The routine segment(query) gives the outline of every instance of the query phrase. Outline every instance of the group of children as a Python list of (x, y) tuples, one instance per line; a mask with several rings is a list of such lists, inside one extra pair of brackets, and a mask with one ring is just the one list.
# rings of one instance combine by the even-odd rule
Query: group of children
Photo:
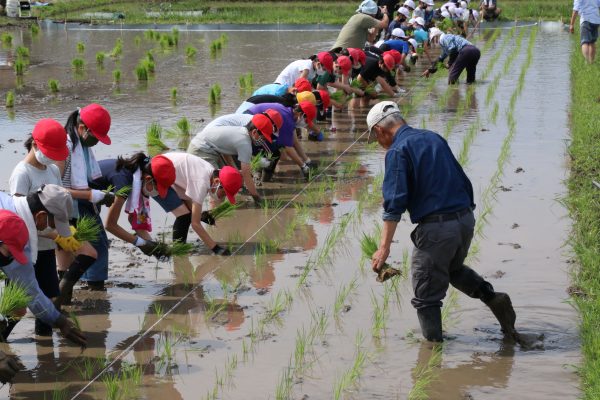
[[(418, 7), (410, 0), (397, 10), (397, 16), (388, 27), (389, 17), (375, 18), (379, 9), (372, 0), (364, 0), (359, 9), (359, 22), (353, 23), (352, 32), (345, 25), (331, 50), (319, 52), (309, 58), (294, 61), (285, 67), (272, 83), (260, 87), (232, 114), (222, 115), (208, 124), (193, 137), (186, 152), (169, 152), (152, 157), (142, 152), (113, 159), (97, 160), (93, 150), (97, 144), (111, 145), (109, 111), (95, 103), (73, 111), (64, 125), (52, 119), (40, 119), (25, 143), (27, 154), (15, 167), (9, 180), (10, 194), (0, 192), (0, 268), (10, 281), (19, 282), (32, 298), (28, 306), (36, 317), (35, 334), (50, 335), (53, 327), (58, 327), (64, 335), (79, 344), (86, 345), (86, 339), (80, 330), (60, 313), (61, 307), (71, 303), (74, 285), (82, 279), (91, 290), (104, 290), (109, 268), (109, 243), (107, 232), (139, 249), (143, 253), (164, 261), (171, 256), (170, 248), (152, 237), (151, 198), (165, 211), (174, 215), (173, 241), (186, 242), (190, 227), (215, 255), (230, 255), (229, 251), (212, 239), (202, 224), (215, 224), (214, 215), (203, 209), (207, 196), (219, 203), (225, 199), (234, 204), (242, 186), (258, 205), (264, 201), (256, 187), (256, 181), (267, 182), (273, 179), (279, 160), (284, 156), (299, 167), (301, 176), (308, 180), (318, 165), (308, 156), (302, 144), (302, 132), (306, 129), (308, 140), (321, 141), (325, 139), (316, 122), (326, 120), (333, 107), (360, 107), (381, 96), (398, 97), (405, 91), (397, 85), (398, 74), (408, 73), (422, 53), (434, 64), (424, 74), (434, 73), (436, 62), (450, 56), (451, 62), (468, 69), (468, 83), (474, 79), (476, 61), (470, 64), (464, 62), (478, 57), (478, 50), (462, 37), (444, 33), (432, 23), (438, 16), (431, 9), (433, 0), (420, 1)], [(98, 237), (92, 242), (79, 238), (75, 225), (85, 217), (101, 228)], [(1, 339), (6, 340), (18, 321), (17, 316), (8, 316), (0, 330)], [(435, 61), (429, 47), (438, 41), (443, 52)], [(122, 226), (118, 220), (124, 211), (131, 226)], [(461, 4), (453, 9), (449, 6), (442, 10), (456, 16)], [(108, 208), (103, 221), (99, 213), (103, 205)], [(253, 160), (258, 159), (258, 175), (253, 172)], [(356, 34), (358, 28), (369, 32)]]

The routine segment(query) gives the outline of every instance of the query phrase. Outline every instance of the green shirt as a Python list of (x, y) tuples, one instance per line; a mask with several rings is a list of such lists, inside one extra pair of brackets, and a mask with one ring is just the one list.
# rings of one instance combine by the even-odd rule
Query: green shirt
[(345, 48), (357, 48), (362, 49), (367, 41), (368, 29), (378, 26), (379, 22), (380, 21), (366, 14), (358, 13), (353, 15), (342, 28), (335, 43), (332, 48), (333, 49), (340, 47)]
[(317, 87), (318, 83), (319, 84), (326, 87), (328, 83), (332, 83), (336, 81), (335, 75), (328, 73), (330, 72), (325, 72), (324, 74), (320, 75), (316, 75), (312, 82), (313, 87)]

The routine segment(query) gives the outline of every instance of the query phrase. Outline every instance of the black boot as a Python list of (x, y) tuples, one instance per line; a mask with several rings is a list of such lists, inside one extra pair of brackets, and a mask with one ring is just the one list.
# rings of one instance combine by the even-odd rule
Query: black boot
[(105, 281), (101, 280), (102, 281), (87, 281), (87, 285), (89, 290), (94, 291), (106, 291), (105, 285)]
[(45, 323), (41, 320), (36, 318), (35, 321), (35, 334), (41, 336), (52, 336), (53, 331), (51, 326)]
[(59, 310), (61, 305), (67, 305), (71, 303), (73, 288), (75, 284), (92, 264), (96, 261), (96, 258), (85, 255), (78, 255), (65, 273), (59, 283), (60, 294), (55, 304)]
[(507, 293), (496, 292), (492, 298), (483, 301), (490, 309), (500, 324), (505, 337), (513, 339), (517, 339), (517, 333), (514, 326), (516, 321), (516, 314), (513, 308), (510, 298)]
[(190, 213), (177, 217), (173, 225), (173, 233), (172, 238), (173, 242), (179, 241), (182, 243), (186, 243), (189, 230), (191, 223), (191, 211)]
[(423, 336), (429, 341), (434, 342), (443, 342), (442, 331), (442, 326), (441, 307), (426, 307), (428, 308), (418, 309), (417, 313)]

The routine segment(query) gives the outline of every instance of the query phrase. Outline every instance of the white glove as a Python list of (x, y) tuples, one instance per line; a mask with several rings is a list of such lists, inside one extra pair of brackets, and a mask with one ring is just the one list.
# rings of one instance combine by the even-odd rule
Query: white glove
[(138, 236), (135, 236), (136, 238), (134, 245), (137, 247), (139, 247), (144, 245), (148, 242), (146, 240)]
[(106, 193), (100, 190), (92, 189), (91, 188), (90, 201), (95, 204), (103, 200), (106, 194)]
[(259, 160), (259, 164), (261, 168), (266, 168), (270, 166), (271, 164), (271, 163), (268, 159), (263, 157)]

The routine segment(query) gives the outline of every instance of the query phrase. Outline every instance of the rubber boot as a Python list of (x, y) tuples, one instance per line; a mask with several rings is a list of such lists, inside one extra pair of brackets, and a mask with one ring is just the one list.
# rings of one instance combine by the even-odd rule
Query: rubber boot
[(20, 320), (21, 319), (11, 319), (9, 320), (4, 325), (2, 331), (0, 334), (0, 341), (5, 342), (7, 341), (8, 337), (14, 328)]
[(59, 310), (61, 305), (67, 305), (71, 304), (73, 288), (75, 284), (92, 264), (96, 261), (96, 258), (85, 255), (78, 255), (65, 273), (59, 283), (59, 287), (60, 293), (55, 304), (55, 305)]
[(417, 313), (423, 336), (430, 342), (443, 342), (442, 329), (441, 307), (428, 307), (426, 308), (418, 309)]
[(186, 243), (189, 230), (191, 223), (191, 211), (190, 213), (177, 217), (173, 225), (173, 233), (172, 238), (173, 242), (179, 241), (182, 243)]
[(52, 336), (53, 331), (51, 326), (45, 323), (41, 320), (39, 319), (35, 319), (35, 334), (41, 336)]
[(490, 308), (500, 324), (502, 331), (506, 337), (513, 339), (517, 339), (517, 333), (515, 329), (516, 314), (513, 308), (510, 298), (507, 293), (496, 292), (492, 298), (483, 302)]
[(105, 291), (105, 281), (101, 280), (99, 281), (87, 281), (87, 285), (89, 290), (94, 291)]

